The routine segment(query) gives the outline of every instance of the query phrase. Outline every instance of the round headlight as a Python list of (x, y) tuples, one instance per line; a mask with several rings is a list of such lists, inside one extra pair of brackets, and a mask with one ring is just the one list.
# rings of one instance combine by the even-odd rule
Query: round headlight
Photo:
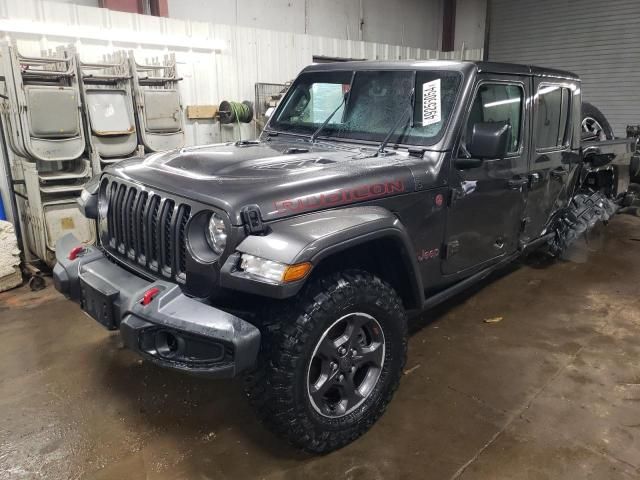
[(211, 216), (208, 225), (206, 233), (206, 239), (210, 247), (217, 255), (221, 255), (226, 247), (227, 237), (226, 225), (222, 217), (214, 212)]

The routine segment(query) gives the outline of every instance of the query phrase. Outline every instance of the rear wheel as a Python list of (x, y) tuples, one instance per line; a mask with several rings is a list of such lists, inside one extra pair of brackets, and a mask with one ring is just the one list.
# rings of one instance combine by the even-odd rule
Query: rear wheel
[(598, 108), (591, 104), (583, 101), (582, 106), (582, 139), (587, 140), (594, 140), (601, 141), (610, 140), (614, 138), (613, 130), (605, 116)]
[(263, 327), (263, 346), (259, 369), (248, 378), (246, 391), (261, 420), (273, 431), (298, 448), (315, 453), (326, 453), (350, 443), (368, 430), (383, 413), (399, 383), (406, 356), (407, 338), (406, 316), (399, 297), (391, 287), (375, 276), (363, 271), (347, 271), (314, 279), (294, 302), (280, 305), (271, 312), (270, 319)]

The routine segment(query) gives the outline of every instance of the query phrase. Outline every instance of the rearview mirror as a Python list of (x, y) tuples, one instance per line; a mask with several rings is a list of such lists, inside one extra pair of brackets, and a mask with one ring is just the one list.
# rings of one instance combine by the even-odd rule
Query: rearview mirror
[(509, 141), (511, 137), (511, 125), (504, 121), (498, 122), (480, 122), (474, 124), (470, 140), (467, 146), (467, 150), (472, 158), (483, 159), (489, 159), (502, 158), (507, 154), (509, 146)]

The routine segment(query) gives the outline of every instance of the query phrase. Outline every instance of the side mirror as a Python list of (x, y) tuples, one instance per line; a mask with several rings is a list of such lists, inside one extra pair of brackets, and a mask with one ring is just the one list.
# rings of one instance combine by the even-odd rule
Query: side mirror
[(509, 141), (511, 137), (511, 125), (504, 121), (498, 122), (490, 122), (474, 123), (470, 141), (467, 146), (468, 151), (471, 157), (479, 159), (489, 159), (502, 158), (507, 154), (509, 146)]

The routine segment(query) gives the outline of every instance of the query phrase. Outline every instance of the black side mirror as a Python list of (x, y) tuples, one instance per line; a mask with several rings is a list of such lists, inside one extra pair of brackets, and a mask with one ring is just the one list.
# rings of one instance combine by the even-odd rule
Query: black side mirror
[(468, 151), (472, 158), (487, 159), (503, 158), (507, 154), (509, 146), (509, 141), (511, 137), (511, 131), (512, 127), (504, 120), (499, 122), (490, 122), (474, 123), (470, 141), (467, 146)]

